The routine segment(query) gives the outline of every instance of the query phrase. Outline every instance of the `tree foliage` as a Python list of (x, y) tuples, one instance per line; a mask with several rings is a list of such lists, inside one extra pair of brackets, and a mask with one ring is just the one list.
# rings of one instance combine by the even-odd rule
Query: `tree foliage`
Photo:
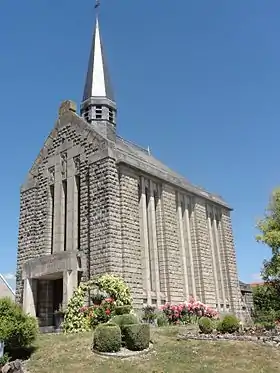
[(280, 309), (280, 296), (279, 298), (276, 288), (269, 284), (263, 284), (265, 285), (258, 286), (254, 288), (253, 287), (253, 291), (254, 309), (256, 313), (265, 313), (273, 311), (279, 311)]
[(257, 227), (260, 232), (256, 238), (258, 242), (265, 244), (270, 247), (271, 251), (271, 258), (263, 262), (262, 276), (265, 282), (270, 283), (277, 291), (280, 295), (280, 188), (276, 188), (273, 192), (270, 199), (267, 209), (266, 209), (264, 218), (258, 221)]
[(31, 346), (37, 336), (38, 332), (38, 326), (37, 319), (23, 312), (20, 306), (10, 299), (8, 298), (0, 298), (0, 340), (5, 343), (5, 349), (10, 352), (16, 349), (25, 348)]

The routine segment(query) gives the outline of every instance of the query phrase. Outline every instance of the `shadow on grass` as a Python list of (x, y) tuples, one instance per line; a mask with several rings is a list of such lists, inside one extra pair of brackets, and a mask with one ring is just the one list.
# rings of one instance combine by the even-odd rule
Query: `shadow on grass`
[(11, 361), (19, 359), (20, 360), (28, 360), (31, 356), (37, 349), (38, 348), (34, 346), (30, 346), (30, 347), (19, 348), (9, 349), (5, 350), (6, 354), (7, 352), (9, 356)]

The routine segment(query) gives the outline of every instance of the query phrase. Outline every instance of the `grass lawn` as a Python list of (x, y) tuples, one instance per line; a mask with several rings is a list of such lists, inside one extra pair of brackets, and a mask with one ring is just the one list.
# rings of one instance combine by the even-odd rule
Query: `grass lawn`
[(107, 373), (111, 372), (120, 373), (182, 373), (186, 372), (197, 373), (235, 373), (239, 372), (254, 373), (280, 373), (280, 350), (246, 342), (176, 341), (178, 329), (174, 328), (163, 328), (152, 331), (152, 338), (154, 342), (154, 350), (147, 355), (121, 360), (114, 358), (104, 358), (94, 355), (91, 351), (92, 333), (73, 335), (41, 335), (37, 343), (37, 349), (27, 364), (27, 368), (30, 373), (72, 373), (76, 372), (91, 373)]

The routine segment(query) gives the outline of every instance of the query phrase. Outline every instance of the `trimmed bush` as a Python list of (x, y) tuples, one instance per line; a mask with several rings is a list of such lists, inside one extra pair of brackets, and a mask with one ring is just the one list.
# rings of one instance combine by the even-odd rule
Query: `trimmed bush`
[(130, 305), (125, 305), (123, 306), (117, 306), (115, 309), (115, 314), (118, 315), (122, 315), (129, 314), (132, 308)]
[(94, 334), (94, 337), (93, 348), (98, 351), (101, 352), (117, 352), (120, 350), (121, 346), (121, 331), (119, 326), (118, 325), (108, 324), (101, 324), (96, 327)]
[(231, 334), (238, 331), (239, 329), (239, 320), (233, 315), (226, 315), (223, 320), (218, 323), (217, 327), (217, 331), (218, 331), (222, 333), (231, 333)]
[(139, 320), (138, 319), (135, 315), (131, 314), (126, 314), (122, 315), (118, 315), (113, 317), (109, 322), (109, 324), (113, 324), (118, 325), (121, 329), (122, 330), (125, 325), (138, 324), (139, 324)]
[(129, 325), (124, 325), (123, 328), (123, 333), (124, 339), (126, 346), (129, 350), (136, 351), (140, 351), (148, 348), (149, 347), (150, 337), (150, 325), (148, 324), (133, 324)]
[(201, 317), (198, 322), (200, 331), (205, 334), (211, 334), (213, 330), (213, 325), (212, 320), (206, 317)]
[(10, 351), (23, 348), (30, 347), (34, 341), (38, 333), (38, 326), (37, 319), (31, 316), (24, 313), (20, 306), (8, 298), (2, 298), (0, 301), (0, 340), (4, 341), (5, 345), (5, 350)]

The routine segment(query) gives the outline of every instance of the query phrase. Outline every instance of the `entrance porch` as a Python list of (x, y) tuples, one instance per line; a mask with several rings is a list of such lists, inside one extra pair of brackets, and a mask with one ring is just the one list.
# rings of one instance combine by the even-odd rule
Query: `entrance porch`
[(65, 308), (73, 294), (74, 291), (79, 284), (84, 266), (84, 261), (80, 252), (73, 251), (57, 253), (47, 256), (30, 260), (25, 263), (23, 271), (24, 288), (23, 293), (23, 307), (24, 311), (38, 318), (39, 326), (45, 331), (54, 329), (55, 322), (54, 317), (55, 312), (61, 307)]

